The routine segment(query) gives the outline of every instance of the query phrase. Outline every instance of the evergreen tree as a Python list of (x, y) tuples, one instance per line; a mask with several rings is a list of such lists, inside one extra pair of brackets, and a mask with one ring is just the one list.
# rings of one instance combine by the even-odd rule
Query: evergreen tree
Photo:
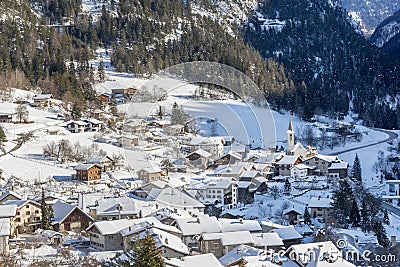
[(366, 232), (370, 227), (370, 219), (368, 213), (367, 207), (365, 199), (362, 201), (361, 218), (361, 227), (364, 232)]
[(362, 182), (362, 175), (361, 164), (359, 159), (358, 154), (356, 154), (353, 165), (351, 174), (353, 179), (355, 179), (360, 182)]
[(377, 237), (378, 243), (385, 248), (388, 248), (390, 244), (390, 242), (388, 238), (387, 239), (387, 234), (385, 229), (380, 219), (376, 219), (373, 224), (373, 229), (372, 229)]
[(288, 178), (286, 178), (284, 188), (284, 193), (288, 195), (290, 194), (291, 190), (291, 183), (290, 183)]
[(309, 224), (311, 224), (311, 216), (308, 210), (308, 208), (306, 205), (305, 210), (303, 215), (304, 221), (304, 223)]
[(49, 208), (45, 201), (45, 192), (43, 187), (42, 189), (41, 207), (41, 216), (42, 214), (41, 223), (41, 228), (44, 230), (50, 230), (51, 228), (49, 212)]
[(357, 202), (354, 198), (353, 200), (352, 207), (351, 206), (350, 215), (350, 221), (353, 227), (357, 227), (360, 226), (360, 222), (361, 220), (359, 211), (358, 207)]
[(353, 200), (355, 199), (351, 188), (347, 180), (343, 180), (340, 184), (340, 185), (339, 189), (334, 191), (332, 199), (333, 199), (332, 208), (333, 206), (333, 212), (337, 221), (338, 224), (343, 227), (347, 227), (348, 222), (350, 214), (350, 208), (351, 210)]
[(119, 260), (115, 266), (125, 266), (142, 267), (146, 266), (147, 267), (164, 267), (165, 263), (162, 257), (161, 251), (157, 247), (153, 237), (149, 231), (147, 231), (144, 237), (136, 236), (131, 243), (131, 251), (127, 252), (126, 255), (128, 259), (124, 260)]
[(0, 127), (0, 145), (6, 141), (6, 136), (2, 127)]
[(388, 212), (386, 208), (384, 211), (384, 213), (383, 222), (388, 225), (390, 224), (390, 222)]
[(184, 111), (182, 106), (178, 106), (175, 101), (175, 103), (173, 105), (171, 115), (171, 123), (174, 124), (178, 124), (185, 125), (187, 121), (189, 118), (189, 114), (188, 114)]
[(99, 67), (98, 65), (97, 75), (100, 82), (104, 82), (105, 80), (105, 71), (104, 64), (103, 60), (100, 60)]

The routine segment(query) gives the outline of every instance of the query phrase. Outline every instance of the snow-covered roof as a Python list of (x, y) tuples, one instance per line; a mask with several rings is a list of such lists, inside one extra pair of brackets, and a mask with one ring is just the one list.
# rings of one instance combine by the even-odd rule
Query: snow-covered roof
[(226, 175), (228, 174), (234, 176), (241, 175), (239, 174), (243, 171), (243, 167), (244, 168), (242, 164), (238, 164), (240, 165), (220, 165), (214, 170), (214, 174), (217, 175)]
[(199, 149), (191, 153), (187, 156), (186, 157), (186, 158), (194, 154), (197, 154), (201, 156), (201, 157), (208, 158), (212, 156), (212, 154), (202, 149)]
[(71, 120), (65, 123), (68, 125), (71, 124), (76, 124), (80, 126), (86, 126), (87, 124), (86, 122), (82, 121), (77, 121)]
[(0, 236), (9, 236), (10, 234), (11, 228), (10, 223), (10, 219), (8, 218), (0, 218)]
[(137, 214), (137, 211), (136, 202), (134, 199), (127, 197), (120, 197), (116, 198), (106, 198), (95, 201), (95, 205), (90, 207), (91, 209), (96, 210), (96, 215), (99, 216), (109, 216), (128, 215)]
[(221, 228), (220, 224), (216, 218), (217, 217), (210, 217), (206, 215), (201, 215), (203, 216), (199, 216), (196, 218), (177, 218), (176, 220), (177, 226), (182, 232), (183, 236), (191, 236), (198, 235), (204, 233), (214, 233), (221, 232)]
[(246, 256), (258, 256), (262, 251), (263, 250), (259, 249), (246, 245), (238, 245), (238, 246), (234, 248), (226, 254), (220, 258), (219, 257), (219, 262), (224, 266), (230, 266), (235, 263), (239, 260)]
[(303, 236), (298, 233), (295, 229), (293, 225), (289, 226), (288, 226), (277, 229), (272, 230), (272, 232), (274, 232), (278, 234), (280, 238), (284, 241), (287, 240), (297, 239), (301, 239)]
[(187, 255), (189, 254), (189, 251), (187, 247), (178, 236), (169, 233), (159, 229), (155, 228), (150, 228), (150, 232), (155, 240), (157, 247), (166, 247), (173, 250), (181, 253)]
[(339, 158), (336, 156), (332, 156), (326, 155), (318, 154), (314, 156), (314, 157), (318, 158), (327, 162), (339, 161)]
[(299, 232), (301, 235), (313, 233), (314, 232), (308, 224), (302, 223), (301, 224), (297, 224), (294, 226), (297, 232)]
[(52, 98), (54, 96), (51, 94), (43, 94), (35, 96), (31, 99), (36, 100), (43, 100)]
[(203, 233), (202, 235), (202, 239), (206, 241), (216, 240), (220, 240), (221, 244), (224, 246), (229, 246), (243, 244), (253, 244), (253, 240), (251, 235), (249, 231), (236, 231), (238, 232), (233, 232), (213, 233)]
[(8, 200), (3, 203), (5, 205), (11, 205), (15, 204), (17, 207), (17, 209), (19, 209), (29, 203), (34, 204), (32, 205), (40, 206), (40, 204), (34, 201), (30, 200)]
[(162, 169), (159, 167), (146, 167), (148, 168), (143, 168), (137, 171), (137, 173), (138, 173), (142, 171), (144, 171), (151, 174), (152, 173), (158, 173), (162, 172)]
[(231, 150), (229, 151), (226, 153), (225, 153), (216, 159), (217, 160), (221, 159), (227, 156), (230, 156), (238, 160), (241, 160), (242, 159), (242, 155), (241, 155), (238, 153)]
[(121, 220), (103, 221), (98, 221), (89, 226), (87, 230), (88, 231), (94, 227), (98, 230), (101, 235), (107, 235), (116, 234), (120, 232), (122, 230), (130, 226), (131, 226), (135, 225), (130, 220), (126, 219), (119, 219)]
[(9, 205), (0, 205), (0, 218), (10, 218), (15, 216), (16, 215), (17, 205), (13, 204)]
[(74, 205), (66, 203), (62, 201), (59, 200), (52, 206), (53, 210), (53, 222), (51, 223), (57, 223), (61, 224), (75, 209), (79, 209), (82, 213), (86, 214), (90, 219), (91, 217), (78, 207)]
[(308, 205), (309, 208), (330, 208), (332, 203), (332, 199), (328, 198), (320, 197), (312, 197), (309, 202)]
[(299, 214), (303, 214), (304, 211), (299, 208), (299, 207), (292, 205), (292, 206), (284, 210), (283, 214), (285, 215), (293, 211), (294, 212), (298, 213)]
[(282, 228), (286, 227), (285, 226), (278, 224), (275, 223), (271, 221), (261, 221), (261, 225), (263, 225), (273, 228), (277, 229)]
[(97, 119), (91, 118), (87, 118), (89, 119), (84, 119), (85, 122), (93, 124), (103, 124), (103, 122)]
[(255, 178), (258, 174), (259, 176), (259, 172), (257, 171), (245, 171), (238, 177), (243, 178)]
[(182, 231), (177, 228), (173, 226), (161, 223), (158, 219), (152, 216), (148, 217), (130, 220), (134, 223), (137, 224), (145, 222), (147, 222), (154, 228), (156, 228), (164, 231), (171, 232), (179, 234), (182, 234)]
[(297, 142), (294, 146), (290, 152), (294, 153), (296, 151), (300, 149), (304, 149), (305, 150), (304, 146), (299, 142)]
[(284, 156), (275, 164), (280, 165), (294, 165), (298, 159), (300, 157), (296, 156), (290, 156), (286, 155)]
[(309, 169), (311, 170), (316, 168), (316, 166), (312, 166), (300, 163), (300, 164), (295, 165), (291, 168), (295, 168), (301, 170)]
[(349, 165), (349, 163), (345, 162), (333, 162), (329, 168), (327, 169), (329, 170), (344, 169), (348, 169)]
[(190, 256), (186, 256), (181, 258), (177, 258), (165, 259), (167, 266), (186, 267), (204, 267), (206, 262), (206, 267), (223, 267), (216, 257), (211, 253), (207, 253), (209, 254), (203, 254)]
[(269, 233), (253, 233), (251, 234), (254, 242), (254, 245), (258, 247), (272, 247), (283, 246), (284, 244), (282, 240), (277, 233), (273, 232)]
[(220, 218), (218, 220), (221, 226), (222, 232), (227, 232), (246, 231), (255, 232), (262, 231), (262, 229), (258, 221), (253, 220), (233, 219)]
[(206, 186), (209, 189), (214, 189), (212, 188), (221, 189), (225, 189), (229, 187), (232, 183), (232, 180), (227, 178), (228, 179), (211, 179)]
[(225, 143), (224, 139), (225, 138), (216, 136), (212, 137), (200, 137), (196, 136), (191, 139), (188, 145), (193, 145), (191, 146), (198, 145), (211, 145), (209, 144), (217, 145)]
[(98, 164), (102, 163), (107, 157), (110, 160), (112, 160), (109, 156), (105, 155), (95, 155), (91, 157), (87, 162), (87, 163), (96, 164), (96, 163)]
[(247, 188), (253, 183), (250, 181), (238, 181), (237, 183), (236, 181), (236, 186), (239, 188)]
[(88, 170), (96, 166), (99, 168), (102, 168), (98, 165), (96, 164), (92, 164), (88, 163), (90, 164), (80, 164), (74, 167), (73, 169), (76, 170)]
[[(149, 194), (158, 203), (165, 206), (170, 207), (182, 209), (189, 208), (203, 208), (205, 207), (202, 203), (183, 192), (175, 188), (169, 187), (162, 189), (152, 189)], [(154, 192), (158, 192), (155, 195)]]
[(21, 200), (22, 198), (23, 200), (23, 197), (15, 192), (13, 191), (7, 191), (3, 193), (0, 197), (0, 202), (4, 200), (4, 199), (10, 195), (16, 198)]

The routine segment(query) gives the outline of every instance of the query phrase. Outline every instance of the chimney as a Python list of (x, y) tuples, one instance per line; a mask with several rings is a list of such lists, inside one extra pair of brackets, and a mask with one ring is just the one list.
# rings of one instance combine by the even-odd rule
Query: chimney
[(201, 218), (197, 217), (197, 223), (200, 223), (200, 219)]
[(243, 218), (239, 218), (240, 225), (241, 224), (243, 224)]
[(395, 246), (396, 244), (396, 236), (391, 236), (391, 246)]
[(168, 244), (168, 238), (165, 238), (165, 243)]

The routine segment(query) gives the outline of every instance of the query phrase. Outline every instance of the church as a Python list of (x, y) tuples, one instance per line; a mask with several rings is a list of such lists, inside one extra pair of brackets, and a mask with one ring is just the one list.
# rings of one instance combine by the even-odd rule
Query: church
[(318, 154), (318, 152), (317, 148), (310, 145), (307, 145), (306, 149), (300, 142), (295, 142), (295, 133), (294, 133), (292, 120), (290, 120), (287, 132), (287, 155), (300, 157), (302, 159), (308, 158), (314, 156)]

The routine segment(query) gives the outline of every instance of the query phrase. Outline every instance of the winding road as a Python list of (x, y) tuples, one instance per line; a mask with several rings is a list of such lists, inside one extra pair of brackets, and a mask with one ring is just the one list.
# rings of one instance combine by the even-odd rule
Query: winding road
[(370, 128), (373, 130), (382, 132), (386, 134), (388, 134), (388, 138), (387, 138), (383, 140), (368, 144), (366, 144), (359, 146), (342, 150), (331, 153), (327, 155), (335, 155), (335, 156), (349, 152), (357, 150), (364, 148), (374, 146), (383, 143), (392, 141), (398, 138), (398, 134), (394, 132), (387, 130), (375, 128)]

